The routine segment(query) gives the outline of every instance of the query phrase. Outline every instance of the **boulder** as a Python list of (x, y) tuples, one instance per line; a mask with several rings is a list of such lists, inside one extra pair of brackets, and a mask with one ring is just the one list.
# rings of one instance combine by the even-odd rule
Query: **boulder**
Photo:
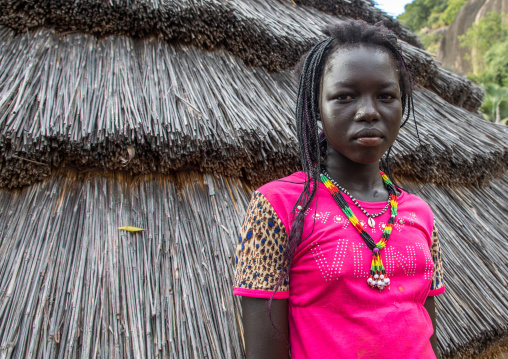
[(469, 0), (461, 9), (447, 31), (442, 40), (437, 53), (437, 59), (441, 62), (444, 67), (449, 69), (462, 75), (466, 75), (472, 71), (470, 62), (465, 59), (465, 55), (469, 53), (469, 50), (460, 46), (459, 36), (466, 33), (473, 23), (478, 23), (480, 19), (486, 16), (490, 12), (495, 11), (504, 13), (508, 12), (508, 0)]

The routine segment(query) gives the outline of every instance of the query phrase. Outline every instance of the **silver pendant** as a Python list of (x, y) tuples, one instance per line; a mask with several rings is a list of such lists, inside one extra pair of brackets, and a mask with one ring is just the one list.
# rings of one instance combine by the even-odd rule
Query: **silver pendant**
[(371, 217), (369, 217), (368, 222), (368, 224), (370, 228), (374, 228), (376, 223), (375, 224), (375, 220)]

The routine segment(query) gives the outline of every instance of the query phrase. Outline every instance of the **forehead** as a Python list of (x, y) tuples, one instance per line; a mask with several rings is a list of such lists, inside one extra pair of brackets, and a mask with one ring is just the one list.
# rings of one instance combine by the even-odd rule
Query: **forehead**
[(332, 80), (336, 81), (353, 82), (361, 79), (366, 80), (370, 78), (373, 80), (379, 80), (384, 82), (393, 81), (399, 82), (399, 70), (393, 57), (388, 51), (381, 47), (373, 45), (361, 45), (352, 47), (340, 47), (332, 52), (327, 58), (323, 75), (323, 81)]

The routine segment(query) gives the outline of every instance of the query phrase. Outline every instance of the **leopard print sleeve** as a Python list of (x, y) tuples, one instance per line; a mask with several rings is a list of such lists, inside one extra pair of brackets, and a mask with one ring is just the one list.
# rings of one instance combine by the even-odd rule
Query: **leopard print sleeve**
[(435, 222), (434, 223), (432, 234), (432, 238), (431, 253), (434, 264), (434, 269), (432, 278), (431, 291), (436, 291), (442, 289), (438, 294), (441, 293), (445, 286), (443, 278), (443, 269), (441, 257), (441, 252), (439, 240), (438, 235), (438, 231)]
[[(253, 195), (245, 215), (245, 218), (240, 230), (240, 236), (238, 240), (236, 256), (235, 288), (241, 288), (250, 290), (269, 291), (270, 297), (280, 276), (284, 248), (287, 242), (287, 237), (285, 229), (270, 203), (260, 192), (256, 191)], [(280, 291), (289, 291), (289, 283), (286, 279), (277, 290)]]

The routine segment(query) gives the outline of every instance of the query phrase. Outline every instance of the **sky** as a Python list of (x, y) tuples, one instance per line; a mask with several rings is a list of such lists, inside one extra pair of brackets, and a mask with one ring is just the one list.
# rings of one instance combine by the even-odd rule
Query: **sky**
[(395, 17), (399, 15), (404, 12), (404, 6), (407, 4), (412, 2), (414, 0), (375, 0), (373, 1), (377, 4), (376, 6), (392, 16)]

